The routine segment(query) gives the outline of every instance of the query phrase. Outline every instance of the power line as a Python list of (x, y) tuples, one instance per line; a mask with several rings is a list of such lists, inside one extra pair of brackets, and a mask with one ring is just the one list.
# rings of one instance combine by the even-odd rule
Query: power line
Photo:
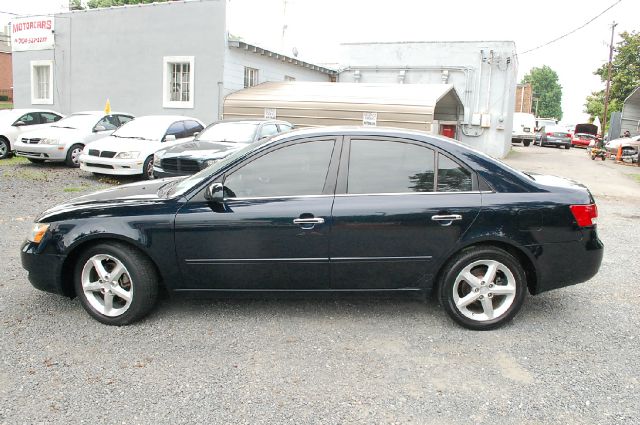
[(600, 13), (582, 25), (567, 33), (548, 42), (526, 51), (518, 54), (521, 55), (534, 51), (551, 44), (564, 38), (583, 28), (601, 16), (609, 10), (621, 2), (623, 0), (618, 0)]

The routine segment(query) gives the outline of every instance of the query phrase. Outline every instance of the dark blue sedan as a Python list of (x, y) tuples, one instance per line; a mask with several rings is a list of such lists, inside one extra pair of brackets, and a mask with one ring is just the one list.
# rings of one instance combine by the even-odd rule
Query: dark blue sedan
[(498, 327), (515, 317), (527, 293), (536, 294), (588, 280), (599, 270), (604, 248), (596, 232), (597, 207), (588, 189), (580, 185), (558, 177), (523, 174), (492, 158), (457, 143), (428, 134), (393, 129), (336, 127), (291, 132), (248, 146), (190, 177), (159, 180), (122, 186), (83, 196), (48, 210), (37, 219), (32, 233), (22, 247), (22, 262), (37, 289), (79, 298), (89, 314), (104, 324), (125, 325), (145, 317), (155, 305), (159, 286), (173, 292), (256, 291), (419, 291), (437, 296), (447, 313), (463, 327), (482, 330)]

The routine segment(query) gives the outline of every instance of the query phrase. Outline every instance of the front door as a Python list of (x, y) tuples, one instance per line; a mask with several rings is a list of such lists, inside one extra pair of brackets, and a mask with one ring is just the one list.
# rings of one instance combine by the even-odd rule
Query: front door
[(422, 143), (399, 139), (351, 139), (344, 147), (350, 154), (344, 156), (334, 205), (331, 247), (332, 285), (334, 289), (407, 289), (424, 287), (434, 273), (431, 264), (452, 247), (477, 216), (481, 205), (481, 197), (472, 173), (467, 169), (443, 154)]
[(331, 139), (297, 141), (272, 147), (264, 153), (255, 154), (227, 173), (224, 179), (225, 201), (220, 204), (212, 204), (199, 195), (191, 199), (178, 213), (175, 226), (176, 248), (182, 271), (187, 279), (176, 286), (180, 289), (239, 290), (312, 290), (329, 288), (329, 236), (331, 225), (331, 212), (341, 140)]

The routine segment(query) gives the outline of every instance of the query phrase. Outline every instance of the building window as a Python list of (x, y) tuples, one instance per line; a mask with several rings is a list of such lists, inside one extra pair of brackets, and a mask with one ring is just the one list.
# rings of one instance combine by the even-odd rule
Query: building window
[(244, 88), (252, 87), (258, 84), (259, 84), (259, 70), (254, 68), (246, 67), (244, 69)]
[(291, 76), (285, 75), (284, 77), (284, 81), (296, 81), (296, 78)]
[(31, 61), (31, 104), (53, 104), (53, 92), (52, 88), (53, 84), (53, 60), (45, 60), (41, 61)]
[(172, 56), (163, 58), (163, 107), (168, 108), (194, 108), (194, 56)]

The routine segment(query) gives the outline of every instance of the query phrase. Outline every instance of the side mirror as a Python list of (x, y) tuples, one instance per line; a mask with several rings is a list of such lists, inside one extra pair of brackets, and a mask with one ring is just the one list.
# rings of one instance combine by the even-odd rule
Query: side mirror
[(100, 132), (108, 130), (104, 127), (105, 126), (99, 125), (94, 128), (94, 132)]
[(21, 121), (17, 121), (12, 125), (16, 127), (24, 126), (26, 125), (25, 122)]
[(174, 141), (176, 140), (176, 136), (174, 135), (166, 135), (164, 139), (165, 142)]
[(200, 133), (200, 132), (196, 132), (192, 135), (195, 139)]
[(205, 190), (205, 197), (208, 201), (216, 203), (222, 203), (224, 200), (224, 188), (223, 184), (219, 183), (213, 183), (208, 186)]

